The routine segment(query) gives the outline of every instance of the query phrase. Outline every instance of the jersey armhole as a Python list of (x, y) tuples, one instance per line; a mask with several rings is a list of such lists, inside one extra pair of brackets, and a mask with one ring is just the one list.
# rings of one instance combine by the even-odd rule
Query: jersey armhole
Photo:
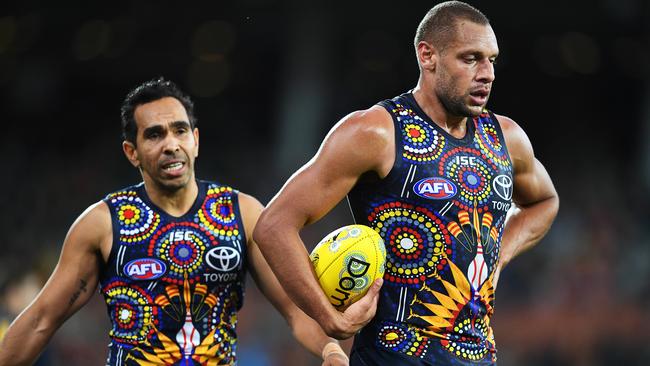
[(509, 151), (507, 147), (506, 139), (501, 126), (500, 122), (492, 111), (488, 111), (491, 120), (494, 121), (495, 127), (497, 131), (497, 133), (499, 137), (503, 143), (503, 148), (508, 161), (510, 161), (510, 165), (514, 172), (514, 167), (511, 156), (510, 157)]
[[(106, 278), (110, 271), (109, 266), (118, 261), (116, 261), (119, 239), (119, 227), (120, 229), (118, 218), (116, 212), (110, 203), (110, 198), (107, 197), (102, 200), (103, 203), (107, 205), (111, 218), (111, 225), (112, 237), (111, 248), (107, 259), (103, 266), (100, 276), (100, 289), (104, 279)], [(120, 269), (116, 267), (116, 275), (120, 277)]]
[(401, 133), (401, 127), (399, 122), (396, 116), (393, 112), (395, 106), (393, 100), (386, 100), (377, 104), (384, 108), (390, 115), (393, 122), (394, 130), (394, 139), (395, 151), (394, 162), (388, 174), (383, 178), (379, 181), (389, 182), (393, 181), (398, 176), (400, 167), (402, 166), (402, 157), (403, 143)]
[[(248, 245), (246, 233), (246, 229), (244, 223), (244, 219), (241, 210), (239, 202), (239, 196), (240, 192), (232, 187), (232, 201), (235, 219), (240, 227), (239, 231), (239, 235), (242, 241), (241, 245), (243, 254), (247, 263), (248, 260)], [(246, 271), (246, 267), (244, 267), (244, 271)]]

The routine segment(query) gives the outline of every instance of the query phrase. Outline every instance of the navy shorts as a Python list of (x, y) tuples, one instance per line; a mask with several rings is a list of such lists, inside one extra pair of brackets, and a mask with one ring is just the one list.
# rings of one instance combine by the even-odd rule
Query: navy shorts
[(392, 366), (396, 365), (403, 366), (428, 366), (432, 364), (420, 359), (406, 356), (398, 353), (380, 349), (360, 346), (353, 348), (350, 357), (350, 366)]

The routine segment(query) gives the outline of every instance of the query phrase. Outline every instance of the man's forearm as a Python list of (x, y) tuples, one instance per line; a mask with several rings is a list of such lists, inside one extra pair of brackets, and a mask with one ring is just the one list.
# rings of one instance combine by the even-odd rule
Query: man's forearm
[(302, 313), (301, 316), (297, 316), (289, 321), (295, 339), (304, 347), (317, 357), (322, 357), (324, 347), (329, 343), (334, 343), (338, 344), (338, 341), (326, 335), (320, 326), (311, 318)]
[(34, 362), (48, 342), (56, 328), (56, 325), (48, 321), (39, 315), (40, 312), (33, 308), (29, 308), (16, 318), (16, 319), (10, 326), (0, 344), (0, 366), (30, 365)]
[(254, 236), (257, 243), (268, 263), (284, 289), (293, 302), (309, 316), (317, 321), (327, 333), (331, 335), (332, 315), (336, 311), (327, 300), (314, 275), (312, 266), (309, 260), (305, 247), (296, 230), (283, 229), (278, 225), (263, 225), (258, 224)]
[(500, 252), (499, 266), (503, 268), (516, 256), (529, 249), (539, 242), (549, 230), (553, 221), (557, 214), (559, 206), (559, 199), (556, 195), (547, 199), (525, 207), (517, 206), (509, 216), (503, 234)]

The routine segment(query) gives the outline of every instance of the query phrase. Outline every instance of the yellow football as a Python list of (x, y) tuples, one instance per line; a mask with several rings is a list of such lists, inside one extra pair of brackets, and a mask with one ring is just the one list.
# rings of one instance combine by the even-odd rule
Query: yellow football
[(327, 235), (313, 250), (310, 255), (317, 277), (322, 288), (332, 305), (341, 311), (364, 296), (375, 279), (382, 277), (385, 269), (386, 251), (383, 240), (377, 232), (371, 228), (363, 225), (350, 225), (338, 229)]

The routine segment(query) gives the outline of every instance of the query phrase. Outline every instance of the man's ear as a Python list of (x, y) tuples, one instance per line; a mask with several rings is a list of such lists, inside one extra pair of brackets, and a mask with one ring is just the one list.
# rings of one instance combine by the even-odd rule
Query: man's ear
[(124, 140), (122, 144), (123, 151), (125, 155), (130, 162), (134, 167), (138, 168), (140, 167), (140, 163), (138, 157), (137, 151), (135, 146), (132, 142), (125, 140)]
[(418, 62), (421, 68), (421, 69), (433, 72), (435, 71), (438, 54), (436, 49), (432, 45), (425, 41), (420, 41), (418, 44), (416, 49)]
[(199, 132), (198, 128), (194, 128), (193, 133), (195, 141), (195, 158), (199, 156)]

